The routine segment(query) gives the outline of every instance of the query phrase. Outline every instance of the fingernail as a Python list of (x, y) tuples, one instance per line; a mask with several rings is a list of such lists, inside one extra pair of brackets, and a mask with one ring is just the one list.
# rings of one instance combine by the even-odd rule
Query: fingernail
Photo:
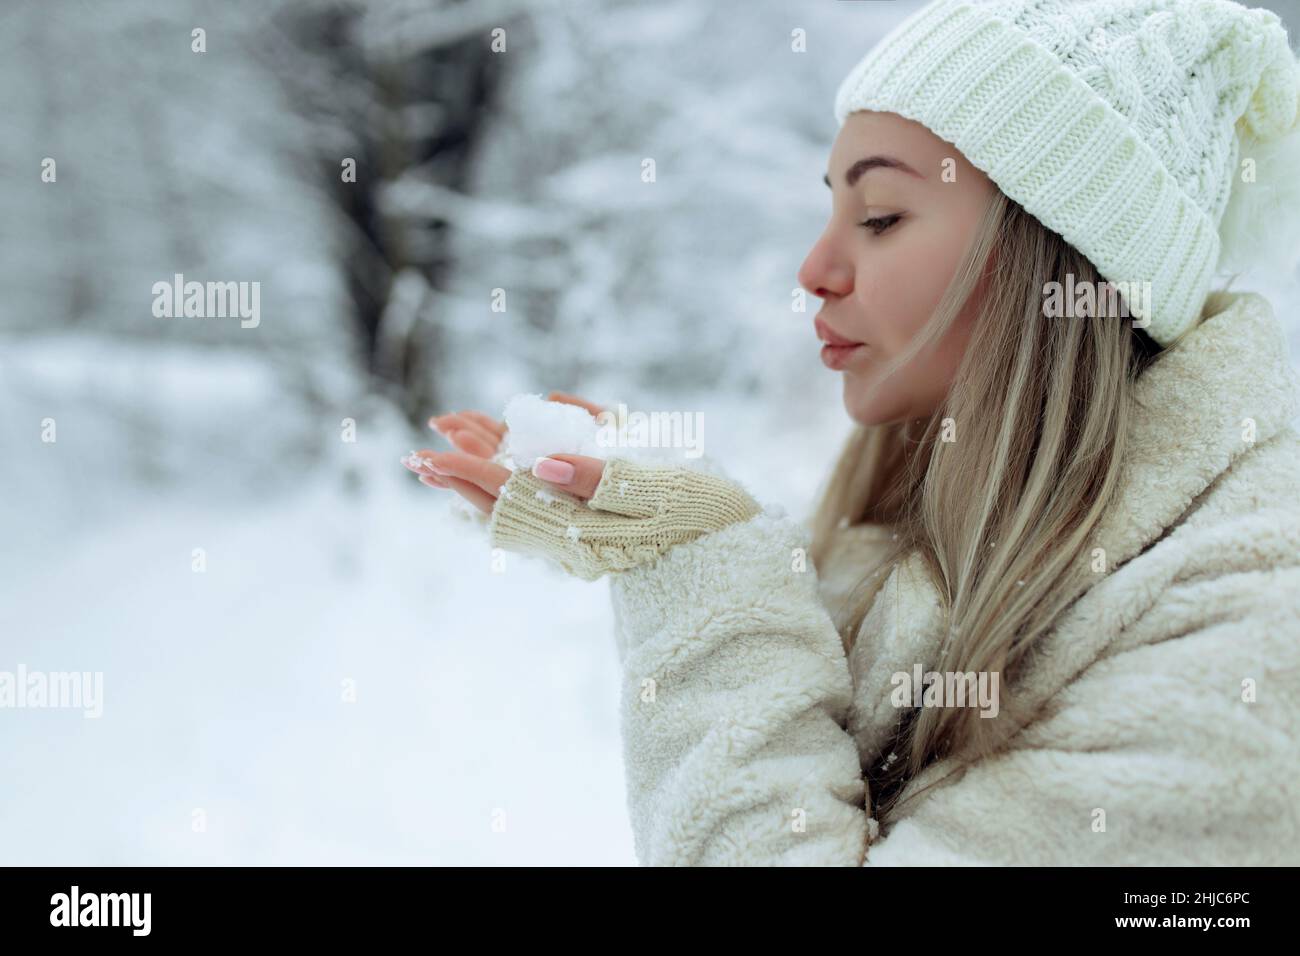
[(401, 463), (409, 469), (417, 473), (426, 473), (431, 471), (439, 475), (445, 475), (450, 473), (440, 468), (432, 459), (421, 457), (414, 452), (400, 458)]
[(532, 472), (535, 476), (544, 480), (559, 484), (566, 484), (572, 481), (575, 474), (575, 467), (570, 463), (545, 457), (537, 459), (532, 468)]

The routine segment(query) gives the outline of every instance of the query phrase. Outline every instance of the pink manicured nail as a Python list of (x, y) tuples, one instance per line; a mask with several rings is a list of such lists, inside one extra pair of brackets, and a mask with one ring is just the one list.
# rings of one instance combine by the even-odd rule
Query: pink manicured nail
[(535, 476), (544, 480), (559, 484), (566, 484), (572, 481), (575, 474), (575, 468), (571, 463), (549, 458), (538, 458), (533, 466), (532, 472)]

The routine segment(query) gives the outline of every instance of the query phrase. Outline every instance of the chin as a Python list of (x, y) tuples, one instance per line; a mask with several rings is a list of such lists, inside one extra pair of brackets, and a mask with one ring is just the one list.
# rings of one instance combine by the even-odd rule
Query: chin
[(867, 396), (869, 384), (846, 377), (843, 397), (844, 407), (849, 417), (856, 423), (865, 427), (887, 424), (904, 420), (910, 416), (908, 404), (889, 394), (880, 394), (873, 397)]

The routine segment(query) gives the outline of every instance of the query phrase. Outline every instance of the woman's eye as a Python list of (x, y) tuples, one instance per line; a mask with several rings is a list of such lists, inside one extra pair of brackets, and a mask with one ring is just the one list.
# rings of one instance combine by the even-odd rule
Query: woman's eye
[(890, 216), (873, 218), (865, 220), (859, 224), (872, 230), (873, 234), (879, 235), (886, 231), (902, 217), (898, 213)]

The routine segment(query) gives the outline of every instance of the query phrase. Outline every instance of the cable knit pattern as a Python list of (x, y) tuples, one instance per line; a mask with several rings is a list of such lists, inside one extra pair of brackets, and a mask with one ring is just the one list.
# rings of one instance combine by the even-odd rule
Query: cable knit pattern
[(1171, 344), (1196, 321), (1220, 255), (1219, 225), (1229, 200), (1241, 146), (1237, 126), (1264, 143), (1282, 136), (1295, 126), (1300, 98), (1300, 72), (1278, 15), (1224, 0), (934, 0), (900, 23), (849, 72), (836, 92), (834, 114), (841, 125), (854, 109), (893, 112), (921, 123), (952, 145), (1025, 209), (1083, 253), (1111, 282), (1150, 282), (1153, 308), (1148, 331), (1161, 344)]
[(611, 571), (622, 571), (652, 561), (671, 547), (752, 517), (762, 509), (744, 489), (731, 480), (691, 468), (662, 466), (613, 457), (606, 462), (602, 478), (588, 502), (558, 490), (524, 469), (514, 471), (501, 490), (487, 526), (491, 546), (552, 559), (570, 573), (589, 581)]

